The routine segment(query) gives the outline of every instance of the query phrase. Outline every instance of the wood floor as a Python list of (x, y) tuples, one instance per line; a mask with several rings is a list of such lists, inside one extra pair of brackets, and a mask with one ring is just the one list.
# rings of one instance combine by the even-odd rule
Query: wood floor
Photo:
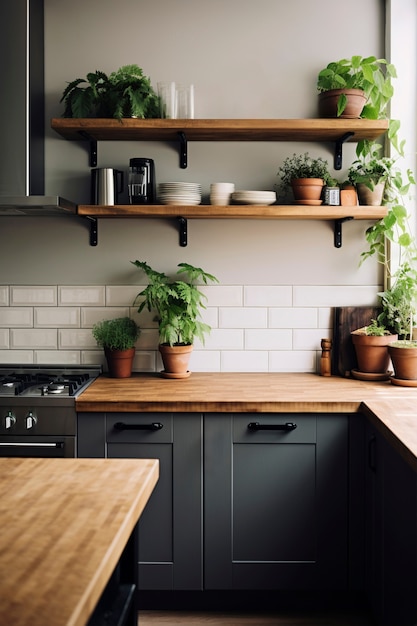
[(204, 625), (215, 626), (371, 626), (372, 622), (367, 619), (363, 614), (353, 613), (345, 614), (330, 612), (323, 612), (311, 614), (291, 614), (233, 613), (203, 612), (161, 611), (141, 610), (139, 613), (138, 626), (176, 626), (180, 625), (191, 626), (200, 626)]

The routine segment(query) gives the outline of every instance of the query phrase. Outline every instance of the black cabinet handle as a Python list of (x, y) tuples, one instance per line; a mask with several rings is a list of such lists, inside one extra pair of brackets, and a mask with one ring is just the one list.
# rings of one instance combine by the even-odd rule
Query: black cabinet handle
[(248, 424), (248, 429), (252, 431), (265, 430), (274, 430), (287, 431), (291, 431), (297, 428), (297, 424), (290, 422), (283, 424), (261, 424), (258, 422), (252, 422)]
[(128, 430), (149, 430), (153, 431), (162, 429), (164, 424), (157, 422), (145, 424), (127, 424), (123, 422), (116, 422), (114, 425), (114, 429), (119, 431)]

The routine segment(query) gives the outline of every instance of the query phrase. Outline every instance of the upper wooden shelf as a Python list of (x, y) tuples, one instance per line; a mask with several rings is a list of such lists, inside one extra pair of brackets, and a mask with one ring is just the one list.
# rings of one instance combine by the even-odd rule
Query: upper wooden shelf
[(356, 141), (363, 139), (375, 139), (388, 130), (388, 120), (344, 119), (140, 119), (124, 118), (120, 120), (112, 119), (52, 118), (51, 128), (65, 138), (72, 140), (110, 141), (115, 140), (178, 141), (178, 133), (185, 133), (187, 140), (198, 141), (339, 141), (348, 133), (353, 133), (345, 140)]

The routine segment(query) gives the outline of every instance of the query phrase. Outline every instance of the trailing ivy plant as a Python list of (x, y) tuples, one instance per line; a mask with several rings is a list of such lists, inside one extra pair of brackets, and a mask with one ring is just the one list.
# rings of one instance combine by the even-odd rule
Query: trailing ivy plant
[(206, 297), (195, 283), (199, 281), (205, 284), (212, 282), (218, 282), (217, 278), (201, 269), (186, 263), (179, 263), (177, 275), (187, 276), (189, 280), (175, 279), (170, 279), (165, 273), (154, 270), (145, 262), (136, 260), (131, 262), (146, 274), (149, 284), (135, 297), (134, 306), (142, 298), (138, 308), (139, 314), (145, 307), (149, 311), (156, 311), (155, 321), (158, 321), (160, 343), (170, 345), (191, 345), (196, 337), (204, 343), (204, 336), (211, 331), (210, 326), (199, 319), (202, 309), (206, 309), (204, 301)]

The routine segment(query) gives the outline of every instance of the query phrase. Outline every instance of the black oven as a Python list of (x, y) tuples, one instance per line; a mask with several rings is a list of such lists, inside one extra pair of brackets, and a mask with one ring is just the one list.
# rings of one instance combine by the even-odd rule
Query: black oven
[(75, 399), (101, 372), (101, 367), (88, 367), (78, 366), (74, 368), (42, 366), (9, 366), (0, 368), (0, 457), (76, 457), (77, 418), (75, 408)]

